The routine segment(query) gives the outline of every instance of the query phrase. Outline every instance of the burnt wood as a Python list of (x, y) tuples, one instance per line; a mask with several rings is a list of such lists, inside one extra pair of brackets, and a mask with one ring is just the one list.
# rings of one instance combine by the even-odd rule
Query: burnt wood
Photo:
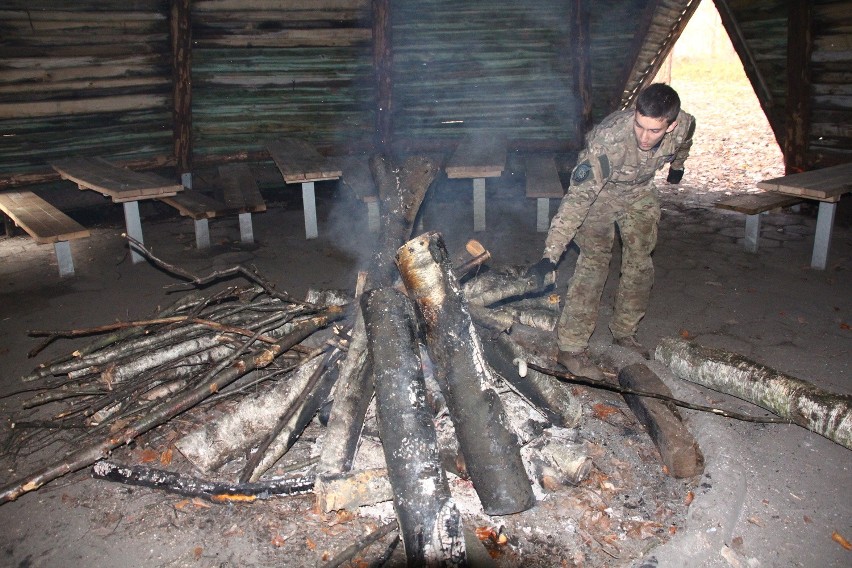
[[(684, 423), (680, 414), (674, 405), (657, 399), (628, 394), (624, 394), (623, 397), (658, 449), (670, 475), (677, 478), (693, 477), (702, 473), (704, 469), (704, 458), (696, 440)], [(631, 390), (649, 392), (672, 397), (672, 393), (653, 371), (643, 364), (637, 363), (621, 369), (618, 376), (619, 384)]]

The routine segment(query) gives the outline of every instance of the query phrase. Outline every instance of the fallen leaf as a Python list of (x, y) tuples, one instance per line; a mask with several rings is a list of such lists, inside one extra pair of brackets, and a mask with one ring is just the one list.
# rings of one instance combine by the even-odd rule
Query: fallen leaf
[(196, 561), (200, 559), (202, 555), (203, 551), (203, 547), (198, 546), (193, 549), (193, 555)]
[(690, 337), (690, 333), (688, 330), (684, 329), (679, 331), (680, 335), (683, 339), (689, 339)]
[(182, 510), (189, 504), (189, 500), (187, 499), (183, 499), (174, 505), (175, 509)]
[(811, 518), (807, 515), (804, 515), (803, 518), (804, 522), (807, 523), (811, 523), (813, 522)]
[(848, 330), (852, 329), (852, 326), (844, 322), (841, 322), (840, 325), (840, 329), (844, 330)]
[(748, 522), (757, 526), (762, 526), (762, 523), (758, 517), (752, 516), (747, 519)]
[(159, 460), (159, 454), (157, 451), (150, 448), (146, 448), (146, 449), (142, 451), (140, 459), (142, 463), (150, 463)]
[(287, 538), (279, 534), (277, 534), (271, 539), (271, 544), (276, 547), (280, 547), (284, 545), (286, 543), (287, 539)]
[(308, 549), (312, 551), (316, 549), (316, 544), (312, 539), (308, 538), (306, 538), (306, 545)]
[(618, 408), (602, 403), (598, 403), (593, 405), (593, 412), (594, 416), (600, 419), (604, 419), (611, 415), (619, 412)]
[(695, 496), (693, 492), (689, 491), (686, 495), (684, 502), (685, 505), (688, 506), (693, 502)]
[(852, 551), (852, 545), (841, 535), (836, 531), (834, 531), (831, 538), (841, 546), (845, 549)]
[(173, 457), (173, 451), (171, 448), (167, 448), (160, 456), (160, 463), (165, 466), (170, 465)]
[(675, 525), (671, 525), (668, 530), (670, 535), (674, 536), (675, 535), (677, 531), (677, 527)]

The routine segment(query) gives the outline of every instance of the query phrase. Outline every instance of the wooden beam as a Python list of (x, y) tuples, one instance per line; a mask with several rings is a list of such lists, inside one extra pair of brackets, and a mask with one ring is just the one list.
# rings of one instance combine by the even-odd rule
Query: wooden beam
[(375, 75), (377, 86), (376, 130), (377, 144), (378, 148), (386, 148), (390, 143), (393, 131), (392, 116), (393, 93), (392, 76), (393, 59), (391, 9), (390, 0), (373, 0), (373, 52)]
[(609, 99), (609, 105), (604, 114), (608, 114), (624, 106), (625, 100), (624, 94), (633, 73), (634, 68), (641, 52), (641, 49), (650, 29), (654, 15), (661, 0), (654, 0), (646, 3), (644, 10), (640, 16), (634, 29), (636, 30), (627, 55), (623, 60), (624, 64), (621, 78), (616, 82), (614, 91)]
[(571, 39), (571, 50), (574, 55), (574, 69), (573, 75), (575, 92), (579, 98), (579, 103), (576, 116), (577, 126), (574, 143), (578, 147), (582, 147), (585, 135), (592, 125), (591, 74), (589, 15), (586, 0), (571, 0), (571, 15), (570, 19), (571, 25), (570, 35)]
[(783, 136), (782, 125), (779, 125), (773, 111), (773, 102), (771, 93), (764, 78), (758, 67), (754, 56), (746, 41), (727, 0), (714, 0), (717, 9), (723, 26), (726, 30), (734, 48), (740, 58), (747, 76), (756, 94), (757, 98), (772, 129), (778, 144), (783, 147)]
[(178, 175), (192, 171), (192, 90), (191, 85), (192, 61), (191, 10), (191, 0), (172, 0), (171, 6), (170, 29), (171, 33), (173, 84), (173, 145), (177, 171)]
[(809, 170), (807, 155), (810, 130), (810, 88), (811, 84), (810, 61), (813, 45), (812, 20), (812, 5), (808, 0), (795, 0), (789, 3), (787, 51), (787, 92), (785, 114), (785, 134), (783, 148), (785, 167), (785, 173), (790, 174)]

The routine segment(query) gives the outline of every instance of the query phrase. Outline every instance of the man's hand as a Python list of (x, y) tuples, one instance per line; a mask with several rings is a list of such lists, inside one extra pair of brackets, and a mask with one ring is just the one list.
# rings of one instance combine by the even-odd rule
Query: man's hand
[(670, 167), (670, 169), (667, 178), (667, 182), (673, 184), (678, 184), (682, 180), (684, 173), (683, 169), (680, 170), (674, 169)]
[(525, 277), (533, 280), (534, 283), (537, 288), (542, 289), (547, 285), (552, 284), (555, 280), (555, 274), (554, 274), (556, 266), (554, 262), (547, 258), (543, 258), (535, 264), (529, 267), (526, 272)]

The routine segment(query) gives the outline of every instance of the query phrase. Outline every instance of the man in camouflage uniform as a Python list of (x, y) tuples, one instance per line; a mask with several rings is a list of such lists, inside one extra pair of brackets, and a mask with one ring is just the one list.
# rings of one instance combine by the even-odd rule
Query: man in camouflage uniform
[(695, 122), (692, 116), (680, 110), (680, 101), (676, 92), (666, 84), (652, 84), (637, 97), (636, 108), (612, 113), (588, 134), (585, 149), (579, 153), (569, 189), (561, 202), (547, 235), (542, 259), (528, 270), (528, 276), (535, 277), (541, 286), (550, 279), (563, 252), (573, 239), (581, 251), (569, 285), (565, 305), (557, 327), (558, 361), (573, 374), (601, 378), (601, 372), (588, 357), (587, 346), (596, 324), (599, 303), (609, 271), (616, 224), (622, 241), (621, 277), (610, 328), (615, 344), (629, 348), (649, 359), (649, 352), (634, 338), (637, 328), (646, 311), (654, 278), (651, 254), (656, 244), (660, 207), (658, 192), (653, 182), (655, 172), (668, 163), (670, 167), (667, 182), (680, 182), (692, 142)]

